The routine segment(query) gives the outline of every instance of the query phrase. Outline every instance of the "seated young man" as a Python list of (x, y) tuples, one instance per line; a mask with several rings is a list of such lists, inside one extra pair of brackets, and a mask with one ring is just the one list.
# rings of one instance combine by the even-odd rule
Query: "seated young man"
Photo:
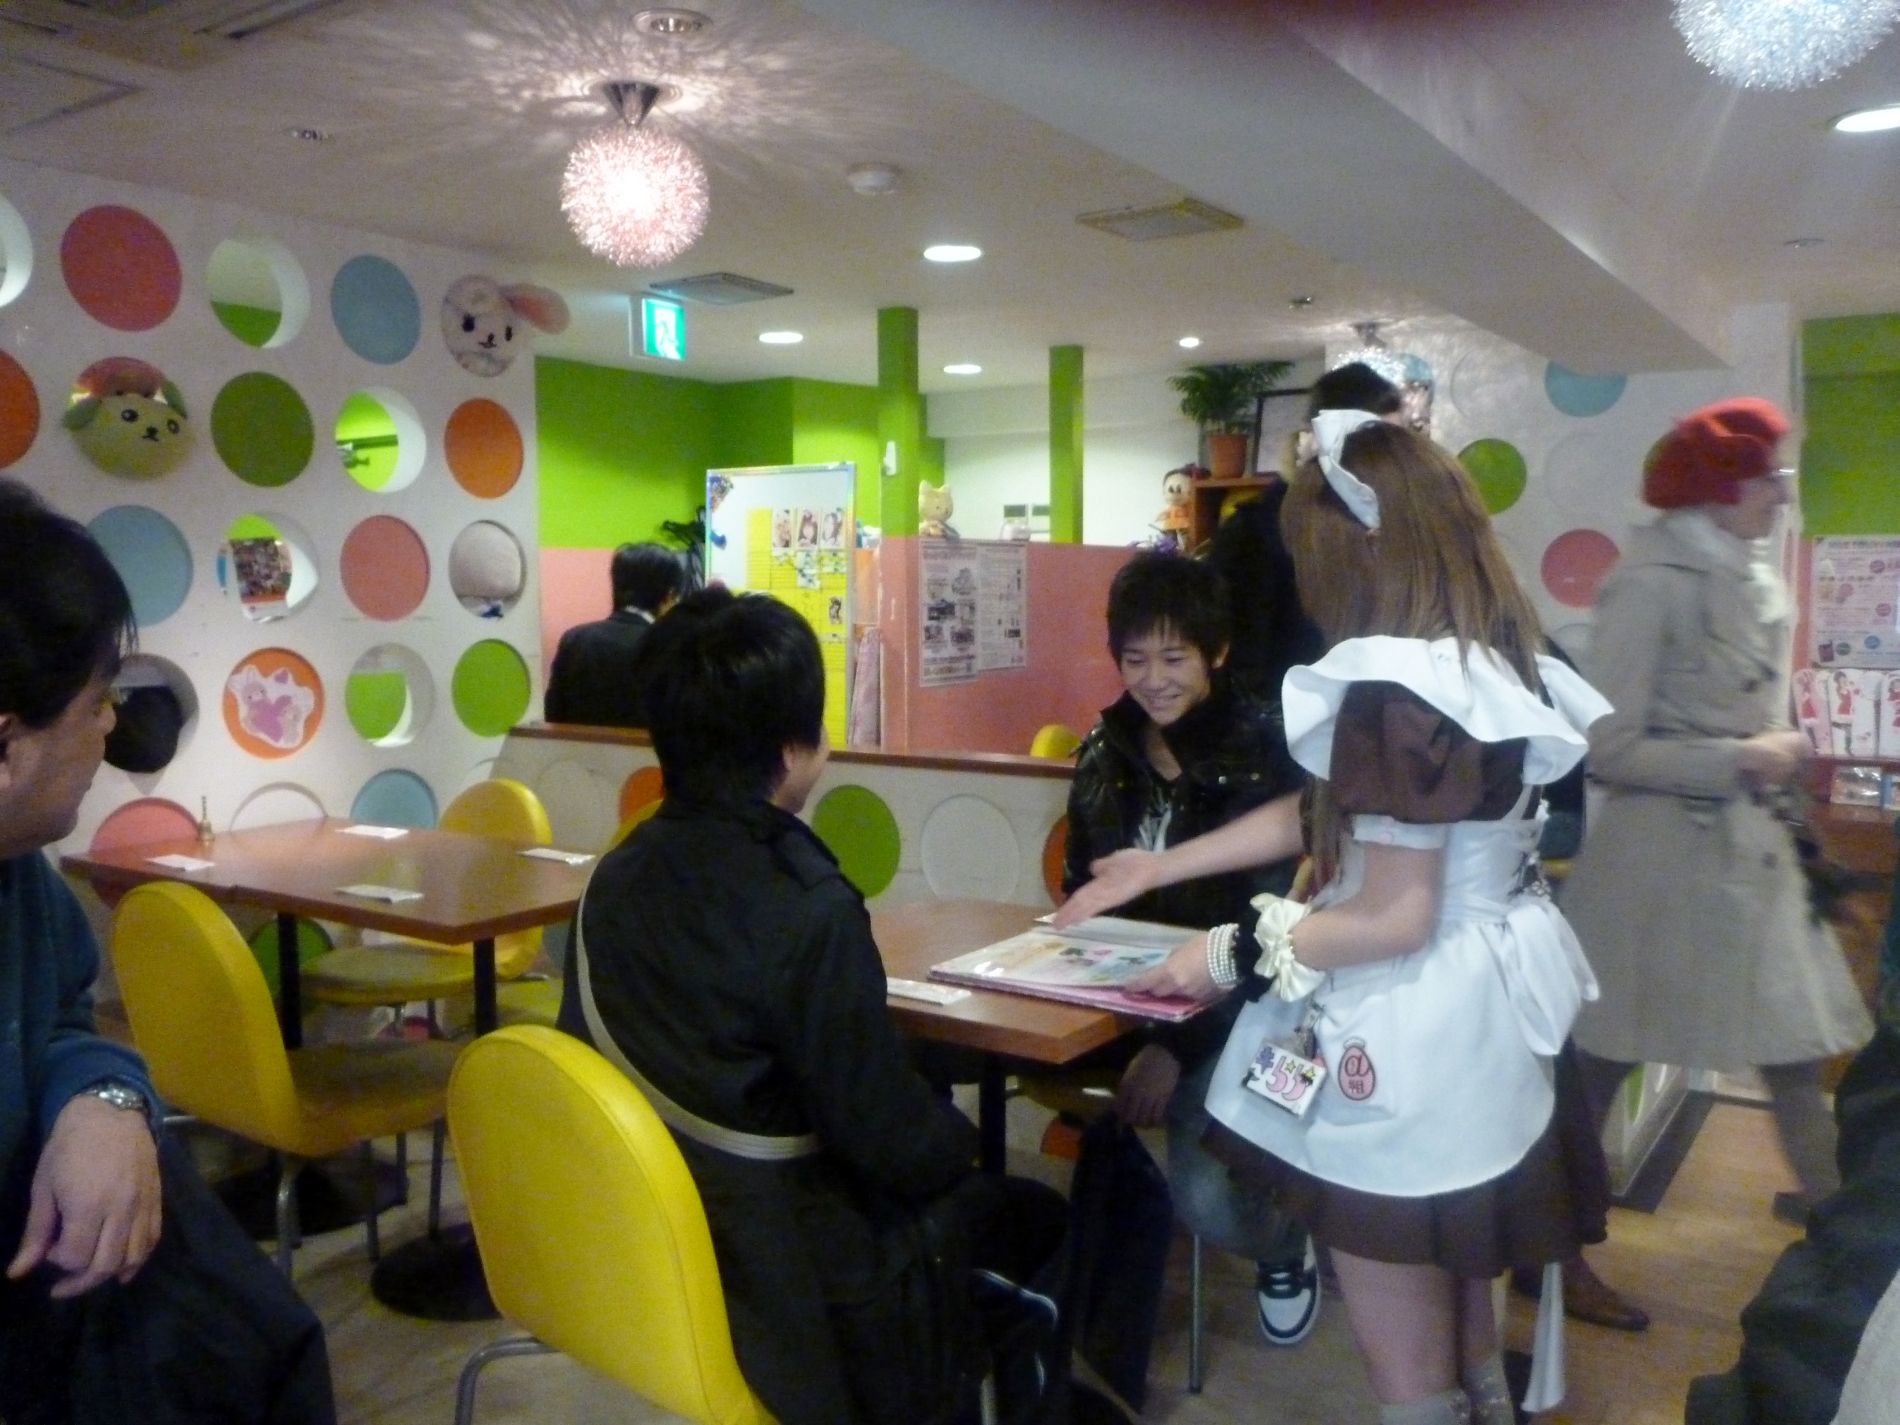
[[(1129, 560), (1111, 583), (1107, 608), (1108, 644), (1126, 691), (1106, 709), (1080, 748), (1069, 799), (1063, 894), (1090, 880), (1092, 863), (1126, 847), (1156, 851), (1214, 829), (1301, 785), (1276, 713), (1235, 686), (1224, 670), (1230, 630), (1225, 591), (1212, 567), (1171, 553), (1146, 553)], [(1309, 1332), (1318, 1312), (1318, 1275), (1304, 1234), (1263, 1202), (1240, 1199), (1226, 1170), (1200, 1150), (1207, 1080), (1242, 1001), (1236, 997), (1180, 1026), (1158, 1029), (1129, 1061), (1115, 1093), (1116, 1112), (1134, 1127), (1169, 1124), (1170, 1178), (1180, 1214), (1200, 1235), (1258, 1260), (1258, 1316), (1263, 1333), (1272, 1344), (1293, 1345)], [(1244, 915), (1253, 895), (1288, 891), (1296, 863), (1287, 861), (1162, 887), (1118, 909), (1119, 915), (1200, 929)]]
[(49, 509), (22, 484), (0, 477), (0, 542), (10, 566), (0, 585), (0, 1262), (0, 1420), (94, 1425), (133, 1420), (163, 1425), (216, 1420), (334, 1425), (325, 1341), (316, 1319), (197, 1177), (182, 1149), (158, 1136), (159, 1107), (139, 1055), (95, 1032), (90, 1002), (98, 952), (82, 909), (43, 851), (72, 833), (114, 722), (111, 682), (132, 631), (131, 603), (111, 562), (81, 526)]
[[(933, 1323), (900, 1298), (934, 1252), (1025, 1281), (1062, 1240), (1064, 1204), (1047, 1188), (974, 1173), (975, 1128), (916, 1074), (888, 1013), (884, 973), (862, 898), (824, 845), (797, 816), (827, 760), (823, 670), (815, 634), (791, 608), (769, 597), (716, 589), (691, 595), (652, 630), (642, 657), (644, 708), (667, 788), (661, 809), (600, 861), (579, 913), (562, 1022), (628, 1071), (672, 1129), (702, 1195), (721, 1274), (737, 1357), (747, 1381), (782, 1425), (927, 1425), (956, 1399), (926, 1384)], [(1028, 1387), (1008, 1399), (1013, 1419), (1040, 1418), (1038, 1392)], [(954, 1312), (973, 1285), (966, 1272), (943, 1282)]]

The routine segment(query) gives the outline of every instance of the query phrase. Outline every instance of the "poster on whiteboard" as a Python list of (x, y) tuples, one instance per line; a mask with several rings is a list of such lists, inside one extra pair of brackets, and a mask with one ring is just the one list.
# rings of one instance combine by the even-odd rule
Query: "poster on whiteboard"
[(709, 582), (723, 583), (736, 591), (768, 592), (800, 612), (818, 637), (825, 673), (825, 726), (834, 745), (845, 745), (850, 696), (851, 572), (855, 534), (853, 503), (856, 469), (850, 461), (832, 464), (718, 469), (707, 472), (705, 568)]
[(1817, 665), (1856, 668), (1900, 668), (1900, 539), (1877, 537), (1827, 537), (1814, 542), (1809, 604), (1811, 649), (1807, 661)]
[(1022, 543), (924, 539), (919, 542), (919, 681), (921, 686), (937, 686), (974, 679), (980, 672), (1026, 666), (1026, 548)]

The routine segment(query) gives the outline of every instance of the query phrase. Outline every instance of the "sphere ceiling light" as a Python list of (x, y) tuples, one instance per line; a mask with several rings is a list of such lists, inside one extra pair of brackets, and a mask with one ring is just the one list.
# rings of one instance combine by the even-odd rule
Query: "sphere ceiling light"
[(561, 206), (572, 230), (584, 246), (619, 266), (647, 268), (661, 266), (688, 250), (703, 233), (709, 213), (709, 185), (703, 164), (687, 144), (644, 126), (647, 117), (660, 93), (658, 86), (638, 81), (617, 81), (602, 86), (601, 92), (616, 113), (616, 121), (583, 138), (569, 154), (562, 181)]
[(1328, 370), (1355, 363), (1366, 365), (1384, 379), (1396, 386), (1402, 386), (1407, 377), (1407, 362), (1405, 356), (1392, 350), (1379, 334), (1380, 323), (1373, 321), (1362, 321), (1351, 324), (1359, 345), (1338, 353), (1328, 363)]
[(1691, 56), (1729, 83), (1745, 88), (1795, 90), (1822, 83), (1857, 62), (1878, 45), (1900, 19), (1900, 0), (1675, 0), (1673, 18)]

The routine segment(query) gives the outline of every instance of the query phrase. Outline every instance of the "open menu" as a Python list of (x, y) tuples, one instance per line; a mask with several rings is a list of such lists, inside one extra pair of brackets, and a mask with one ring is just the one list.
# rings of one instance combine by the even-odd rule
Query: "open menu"
[(1187, 998), (1163, 998), (1125, 993), (1119, 986), (1164, 960), (1174, 948), (1198, 932), (1174, 926), (1105, 916), (1091, 918), (1061, 931), (1042, 926), (930, 967), (932, 979), (1080, 1004), (1167, 1022), (1182, 1021), (1206, 1006)]

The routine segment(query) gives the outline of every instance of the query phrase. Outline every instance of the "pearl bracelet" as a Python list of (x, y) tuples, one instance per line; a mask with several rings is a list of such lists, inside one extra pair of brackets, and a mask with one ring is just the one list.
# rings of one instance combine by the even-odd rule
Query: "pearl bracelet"
[(1209, 973), (1215, 985), (1222, 990), (1231, 990), (1238, 985), (1240, 978), (1234, 948), (1239, 932), (1239, 926), (1235, 924), (1222, 924), (1208, 930), (1206, 945), (1206, 962)]

